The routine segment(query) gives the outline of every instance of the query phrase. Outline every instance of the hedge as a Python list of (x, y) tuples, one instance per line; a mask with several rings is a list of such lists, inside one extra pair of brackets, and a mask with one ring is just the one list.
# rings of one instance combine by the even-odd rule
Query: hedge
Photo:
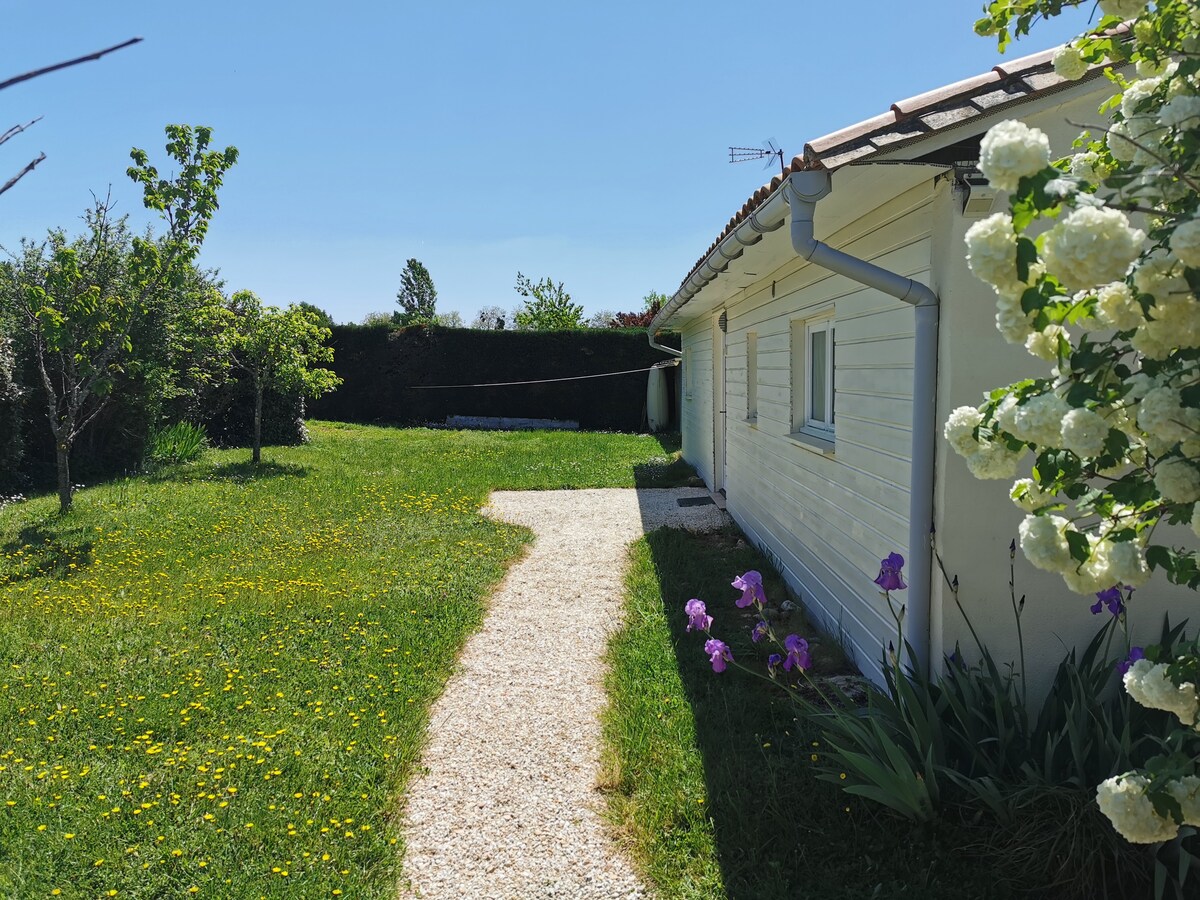
[[(644, 330), (602, 329), (546, 332), (463, 329), (416, 325), (405, 328), (341, 325), (333, 328), (334, 369), (344, 381), (340, 388), (311, 404), (312, 417), (362, 423), (395, 424), (441, 424), (454, 415), (574, 420), (585, 430), (644, 431), (647, 372), (544, 383), (524, 383), (645, 369), (668, 357), (649, 346)], [(504, 385), (484, 387), (454, 387), (467, 385)]]

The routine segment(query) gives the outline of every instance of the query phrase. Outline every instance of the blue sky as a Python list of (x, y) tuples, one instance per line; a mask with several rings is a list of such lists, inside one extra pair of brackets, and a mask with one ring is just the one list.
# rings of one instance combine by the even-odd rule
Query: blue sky
[[(482, 305), (516, 306), (515, 273), (558, 280), (587, 311), (636, 309), (651, 289), (670, 294), (745, 198), (772, 175), (759, 163), (728, 164), (728, 148), (774, 138), (791, 158), (809, 140), (887, 110), (892, 102), (986, 70), (998, 60), (994, 42), (971, 34), (979, 3), (968, 0), (862, 0), (856, 3), (606, 2), (413, 3), (208, 0), (204, 3), (18, 1), (7, 4), (0, 79), (140, 35), (145, 42), (103, 59), (0, 92), (0, 129), (44, 115), (33, 129), (0, 148), (0, 182), (43, 150), (48, 160), (0, 199), (0, 245), (10, 248), (55, 226), (75, 231), (92, 194), (108, 191), (137, 224), (151, 222), (125, 172), (133, 145), (164, 164), (162, 127), (174, 121), (210, 125), (217, 144), (238, 146), (241, 162), (229, 173), (201, 261), (220, 270), (230, 290), (251, 289), (272, 304), (311, 301), (345, 322), (392, 308), (406, 258), (424, 261), (438, 286), (438, 311), (458, 310), (468, 322)], [(1087, 20), (1079, 13), (1046, 24), (1008, 54), (1031, 53), (1070, 38)]]

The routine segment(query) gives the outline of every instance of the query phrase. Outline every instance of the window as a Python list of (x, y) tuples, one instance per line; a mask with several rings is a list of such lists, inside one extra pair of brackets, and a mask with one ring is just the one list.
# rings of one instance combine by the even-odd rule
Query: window
[(833, 439), (835, 419), (834, 388), (835, 353), (835, 320), (831, 312), (819, 317), (793, 321), (791, 328), (792, 362), (793, 430), (798, 433), (808, 433), (825, 440)]
[(746, 339), (746, 381), (747, 403), (747, 418), (754, 421), (757, 417), (758, 350), (757, 345), (757, 333), (749, 332)]

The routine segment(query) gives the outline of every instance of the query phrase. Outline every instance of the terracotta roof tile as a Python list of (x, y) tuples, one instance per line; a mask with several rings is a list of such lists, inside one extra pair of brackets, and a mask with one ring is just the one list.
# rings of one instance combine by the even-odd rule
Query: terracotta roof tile
[(1003, 61), (994, 67), (993, 71), (1002, 77), (1008, 77), (1026, 72), (1039, 66), (1050, 64), (1054, 55), (1058, 48), (1054, 47), (1031, 55)]
[(814, 154), (818, 155), (829, 149), (849, 142), (884, 127), (894, 124), (898, 120), (894, 111), (889, 111), (875, 117), (848, 127), (805, 144), (805, 158), (811, 158)]
[(974, 92), (985, 86), (999, 81), (1001, 76), (997, 71), (993, 70), (892, 104), (892, 110), (900, 116), (908, 116), (948, 101)]

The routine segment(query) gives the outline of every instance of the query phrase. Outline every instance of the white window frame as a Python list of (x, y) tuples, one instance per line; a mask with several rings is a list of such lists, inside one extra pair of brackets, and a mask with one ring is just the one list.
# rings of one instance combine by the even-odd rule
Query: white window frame
[[(803, 428), (831, 439), (835, 432), (835, 392), (834, 388), (835, 370), (835, 352), (836, 324), (831, 314), (806, 321), (804, 331), (805, 376), (804, 383), (804, 415)], [(813, 335), (825, 333), (826, 348), (823, 369), (818, 373), (815, 368), (816, 362), (811, 350), (813, 343)], [(814, 386), (819, 378), (824, 384), (824, 403), (820, 418), (814, 417)]]
[[(832, 305), (810, 311), (803, 317), (792, 320), (790, 324), (792, 415), (792, 429), (790, 437), (809, 449), (822, 454), (833, 454), (835, 433), (836, 314)], [(827, 341), (824, 366), (819, 374), (813, 371), (815, 363), (812, 351), (812, 338), (814, 333), (824, 333)], [(822, 379), (826, 386), (823, 414), (824, 421), (813, 418), (812, 413), (814, 381), (818, 378)]]

